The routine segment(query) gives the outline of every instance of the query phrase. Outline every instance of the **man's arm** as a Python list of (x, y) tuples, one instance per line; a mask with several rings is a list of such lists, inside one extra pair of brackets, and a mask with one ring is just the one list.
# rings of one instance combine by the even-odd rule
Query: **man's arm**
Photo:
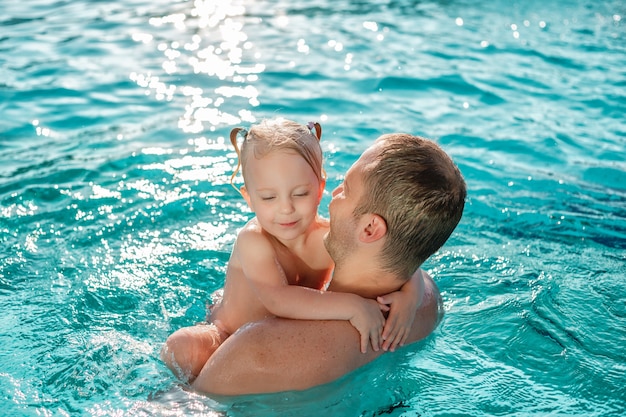
[(235, 395), (277, 392), (291, 390), (302, 390), (332, 381), (370, 361), (383, 352), (370, 350), (364, 354), (360, 352), (358, 332), (346, 321), (314, 321), (271, 318), (262, 321), (246, 325), (226, 340), (208, 361), (192, 385), (195, 390), (207, 393), (223, 395)]
[[(330, 382), (370, 362), (383, 353), (370, 350), (364, 354), (359, 351), (359, 333), (346, 321), (309, 321), (272, 318), (244, 326), (222, 344), (205, 365), (192, 387), (201, 392), (223, 395), (237, 395), (276, 392), (291, 390), (302, 390)], [(441, 301), (438, 289), (428, 274), (424, 273), (425, 289), (423, 301), (417, 312), (409, 338), (410, 342), (423, 339), (435, 329), (441, 318)]]

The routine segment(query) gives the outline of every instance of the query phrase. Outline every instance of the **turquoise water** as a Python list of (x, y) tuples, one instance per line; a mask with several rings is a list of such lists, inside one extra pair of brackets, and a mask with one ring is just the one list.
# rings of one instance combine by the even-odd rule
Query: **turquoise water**
[[(622, 1), (331, 1), (95, 1), (2, 1), (0, 26), (0, 414), (10, 416), (163, 416), (324, 415), (343, 416), (624, 415), (626, 411), (626, 42), (625, 7)], [(203, 319), (209, 293), (221, 286), (234, 235), (250, 216), (228, 181), (235, 155), (224, 142), (231, 128), (276, 115), (304, 121), (321, 120), (329, 181), (321, 212), (327, 214), (328, 195), (357, 156), (381, 133), (404, 131), (435, 138), (457, 161), (468, 182), (468, 202), (462, 222), (447, 244), (425, 264), (442, 290), (447, 316), (430, 339), (388, 355), (335, 383), (308, 391), (229, 399), (204, 397), (184, 391), (158, 358), (159, 346), (172, 331)]]

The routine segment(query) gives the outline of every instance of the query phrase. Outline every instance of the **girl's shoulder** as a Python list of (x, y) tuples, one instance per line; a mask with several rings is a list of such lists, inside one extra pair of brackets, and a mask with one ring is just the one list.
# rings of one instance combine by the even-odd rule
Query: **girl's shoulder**
[(270, 259), (274, 259), (277, 254), (276, 245), (270, 237), (256, 221), (250, 220), (238, 233), (231, 258), (237, 258), (240, 263), (250, 262), (251, 259), (257, 259), (261, 258)]
[(239, 231), (238, 236), (241, 236), (242, 234), (257, 233), (262, 233), (262, 229), (263, 230), (256, 217), (254, 217), (245, 224), (243, 228)]
[(248, 243), (255, 244), (261, 244), (265, 243), (270, 244), (269, 239), (267, 234), (255, 218), (253, 218), (240, 230), (237, 236), (236, 240), (238, 244), (244, 244)]

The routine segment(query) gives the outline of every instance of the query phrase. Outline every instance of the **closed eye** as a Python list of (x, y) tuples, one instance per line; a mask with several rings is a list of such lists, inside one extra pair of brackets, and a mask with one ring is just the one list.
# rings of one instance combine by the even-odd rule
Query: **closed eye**
[(344, 191), (344, 184), (343, 182), (337, 186), (332, 192), (332, 195), (333, 197), (343, 193)]

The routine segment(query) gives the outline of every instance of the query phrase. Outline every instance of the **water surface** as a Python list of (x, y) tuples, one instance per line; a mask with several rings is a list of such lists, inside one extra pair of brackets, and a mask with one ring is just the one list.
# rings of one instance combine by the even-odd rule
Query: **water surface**
[[(86, 1), (39, 0), (3, 3), (0, 24), (0, 339), (0, 409), (4, 415), (230, 415), (444, 416), (451, 415), (622, 415), (626, 410), (626, 286), (626, 128), (626, 49), (623, 2), (382, 1)], [(226, 145), (229, 129), (278, 115), (304, 122), (321, 121), (329, 182), (320, 211), (326, 215), (330, 193), (355, 159), (380, 134), (399, 130), (435, 139), (457, 162), (469, 184), (465, 216), (447, 244), (424, 265), (442, 290), (447, 314), (431, 338), (389, 355), (338, 381), (309, 391), (229, 399), (204, 397), (185, 391), (159, 360), (159, 348), (170, 332), (203, 319), (210, 292), (222, 286), (226, 264), (237, 230), (251, 217), (239, 195), (228, 185), (236, 154)]]

